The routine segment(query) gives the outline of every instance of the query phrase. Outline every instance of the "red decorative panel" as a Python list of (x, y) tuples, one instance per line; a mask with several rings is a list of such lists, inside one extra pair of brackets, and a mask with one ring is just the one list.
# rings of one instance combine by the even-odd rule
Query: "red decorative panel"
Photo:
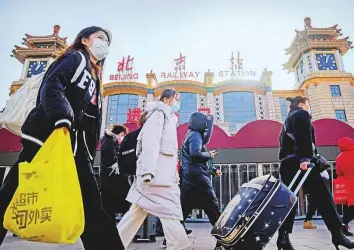
[[(279, 122), (267, 120), (259, 120), (247, 124), (243, 127), (233, 136), (228, 136), (221, 128), (216, 125), (214, 125), (212, 138), (211, 139), (208, 148), (279, 148), (279, 136), (282, 126)], [(316, 138), (317, 146), (336, 146), (339, 138), (346, 136), (350, 137), (354, 139), (354, 129), (346, 123), (333, 119), (321, 119), (313, 122), (316, 133)], [(0, 129), (0, 151), (5, 152), (17, 152), (21, 150), (22, 146), (20, 142), (20, 137), (5, 129)], [(188, 124), (186, 123), (179, 126), (177, 130), (179, 146), (181, 146), (182, 141), (188, 130)], [(131, 131), (138, 129), (138, 124), (134, 122), (124, 124)], [(97, 148), (100, 149), (100, 144)]]
[(133, 123), (136, 122), (140, 119), (141, 113), (141, 109), (139, 108), (136, 108), (132, 109), (128, 109), (127, 116), (127, 121), (125, 122), (129, 123)]
[(210, 113), (210, 108), (199, 108), (198, 111), (199, 112), (203, 113), (207, 115), (211, 114)]

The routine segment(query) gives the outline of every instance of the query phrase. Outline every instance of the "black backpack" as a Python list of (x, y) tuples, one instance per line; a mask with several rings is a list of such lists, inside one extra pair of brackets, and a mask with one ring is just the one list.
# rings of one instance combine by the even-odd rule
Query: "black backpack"
[(120, 145), (120, 148), (118, 154), (118, 158), (119, 172), (122, 174), (132, 175), (136, 175), (137, 164), (136, 166), (137, 158), (136, 154), (137, 140), (138, 136), (141, 130), (141, 128), (139, 129), (131, 132), (126, 135), (122, 141)]

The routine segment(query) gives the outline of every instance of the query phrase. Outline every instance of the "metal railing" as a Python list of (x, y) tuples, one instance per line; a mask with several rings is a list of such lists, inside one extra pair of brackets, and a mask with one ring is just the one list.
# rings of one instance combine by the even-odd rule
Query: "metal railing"
[[(222, 172), (222, 176), (212, 178), (212, 183), (219, 202), (220, 209), (223, 210), (238, 191), (240, 189), (241, 185), (248, 182), (254, 178), (265, 175), (270, 174), (277, 178), (280, 178), (279, 170), (280, 166), (280, 162), (271, 162), (269, 163), (253, 163), (215, 164), (216, 167)], [(299, 195), (297, 214), (297, 219), (301, 219), (305, 217), (308, 209), (308, 201), (301, 189)], [(331, 167), (327, 170), (329, 174), (329, 189), (333, 195), (333, 179), (336, 178), (335, 166), (335, 162), (331, 162)], [(194, 210), (191, 217), (191, 220), (205, 220), (207, 218), (203, 211), (199, 210)], [(11, 167), (9, 166), (0, 166), (0, 185)], [(338, 205), (337, 208), (339, 214), (342, 214), (342, 206)], [(94, 172), (98, 175), (99, 166), (94, 166)], [(320, 218), (316, 211), (314, 218)]]

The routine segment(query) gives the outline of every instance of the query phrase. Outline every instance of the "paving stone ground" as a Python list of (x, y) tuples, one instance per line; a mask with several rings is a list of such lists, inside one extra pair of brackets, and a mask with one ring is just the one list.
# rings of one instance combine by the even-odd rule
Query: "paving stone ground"
[[(322, 250), (334, 250), (335, 248), (331, 244), (331, 240), (330, 235), (322, 221), (313, 221), (319, 228), (315, 230), (302, 230), (303, 223), (299, 221), (295, 223), (294, 233), (291, 236), (291, 238), (296, 250), (311, 250), (315, 249)], [(73, 245), (68, 245), (48, 244), (28, 242), (14, 237), (10, 234), (8, 234), (3, 244), (0, 248), (0, 250), (75, 250), (82, 250), (84, 249), (80, 241)], [(191, 223), (187, 224), (187, 228), (194, 229), (189, 238), (192, 245), (188, 250), (212, 250), (215, 245), (215, 240), (210, 235), (211, 226), (207, 223)], [(161, 245), (163, 238), (159, 237), (156, 243), (136, 243), (129, 246), (128, 250), (135, 250), (139, 249), (150, 250), (163, 249)], [(276, 240), (276, 235), (267, 246), (266, 250), (276, 250), (275, 242)], [(350, 238), (354, 240), (354, 236)]]

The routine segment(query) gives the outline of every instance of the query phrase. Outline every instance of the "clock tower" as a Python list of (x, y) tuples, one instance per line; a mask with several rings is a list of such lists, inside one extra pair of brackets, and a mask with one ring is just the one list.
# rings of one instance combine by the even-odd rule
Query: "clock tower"
[(46, 70), (47, 68), (54, 60), (56, 58), (62, 54), (67, 46), (66, 39), (59, 36), (60, 26), (55, 24), (53, 32), (51, 35), (43, 36), (33, 36), (26, 34), (24, 35), (27, 37), (23, 38), (22, 44), (26, 47), (15, 46), (15, 50), (13, 48), (11, 57), (14, 57), (23, 64), (22, 74), (19, 80), (13, 82), (10, 88), (10, 95), (17, 91), (25, 82), (29, 78), (36, 75), (40, 74)]
[(286, 49), (286, 54), (290, 56), (288, 60), (283, 66), (289, 72), (294, 72), (296, 82), (295, 89), (304, 91), (305, 95), (309, 98), (311, 111), (314, 120), (324, 118), (332, 118), (344, 121), (354, 127), (354, 87), (354, 79), (352, 74), (345, 71), (342, 58), (353, 46), (348, 37), (341, 38), (342, 34), (337, 25), (326, 28), (314, 28), (311, 23), (311, 19), (308, 17), (304, 19), (305, 25), (303, 31), (296, 31), (296, 35), (290, 47)]

